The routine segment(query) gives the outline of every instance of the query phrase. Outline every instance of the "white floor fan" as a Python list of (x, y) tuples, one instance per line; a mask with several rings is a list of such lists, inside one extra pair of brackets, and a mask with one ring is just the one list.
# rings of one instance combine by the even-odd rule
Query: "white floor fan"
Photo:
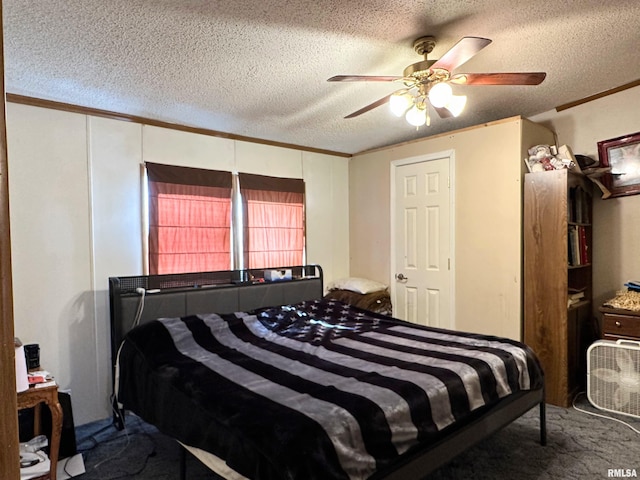
[(587, 349), (587, 396), (592, 405), (599, 409), (640, 418), (640, 341), (620, 340), (615, 341), (603, 340), (598, 340)]

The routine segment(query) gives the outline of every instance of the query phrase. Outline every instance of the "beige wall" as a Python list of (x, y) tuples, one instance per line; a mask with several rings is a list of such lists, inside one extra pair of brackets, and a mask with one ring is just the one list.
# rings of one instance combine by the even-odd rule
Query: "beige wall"
[(551, 143), (554, 139), (550, 131), (517, 117), (354, 156), (351, 162), (349, 179), (351, 244), (350, 242), (351, 275), (362, 276), (390, 284), (394, 281), (390, 269), (390, 170), (392, 161), (405, 158), (448, 151), (454, 151), (454, 216), (453, 238), (455, 243), (452, 266), (455, 280), (455, 327), (460, 330), (501, 335), (516, 339), (521, 339), (521, 198), (524, 149), (536, 143)]
[(143, 161), (298, 178), (304, 178), (306, 185), (307, 262), (320, 264), (324, 268), (326, 282), (348, 275), (348, 159), (285, 148), (249, 143), (10, 103), (7, 112), (10, 204), (14, 293), (15, 333), (24, 343), (40, 343), (41, 364), (55, 374), (62, 389), (71, 389), (75, 421), (77, 425), (108, 416), (111, 373), (109, 333), (108, 276), (141, 275), (143, 261), (140, 165)]
[[(593, 257), (593, 272), (594, 304), (595, 310), (604, 301), (612, 297), (617, 290), (625, 289), (623, 285), (627, 280), (640, 279), (640, 195), (611, 198), (603, 201), (598, 190), (594, 190), (593, 230), (594, 234)], [(640, 131), (640, 86), (614, 94), (559, 112), (553, 110), (531, 118), (556, 131), (558, 144), (568, 144), (574, 153), (583, 154), (598, 159), (597, 142)]]
[[(454, 255), (456, 325), (458, 329), (499, 334), (519, 339), (521, 274), (520, 205), (522, 149), (535, 143), (554, 142), (530, 123), (517, 118), (359, 155), (350, 162), (343, 158), (215, 138), (9, 103), (7, 107), (15, 330), (24, 342), (41, 343), (43, 364), (55, 373), (62, 387), (72, 391), (76, 424), (107, 416), (110, 372), (108, 329), (107, 276), (141, 274), (139, 163), (144, 160), (195, 166), (302, 177), (307, 181), (308, 261), (324, 266), (327, 281), (350, 274), (390, 283), (390, 161), (454, 149), (455, 186)], [(594, 201), (594, 297), (596, 305), (615, 293), (627, 279), (640, 279), (640, 195)], [(551, 111), (530, 119), (556, 130), (559, 144), (569, 144), (575, 152), (597, 157), (596, 141), (640, 131), (640, 86), (560, 113)]]

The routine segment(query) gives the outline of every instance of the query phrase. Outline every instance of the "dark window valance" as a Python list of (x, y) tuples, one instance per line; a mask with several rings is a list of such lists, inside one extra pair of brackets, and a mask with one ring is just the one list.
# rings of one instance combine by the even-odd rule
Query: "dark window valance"
[(153, 182), (215, 187), (231, 188), (232, 182), (232, 173), (228, 172), (187, 167), (159, 164), (147, 162), (145, 164), (149, 180)]
[(305, 194), (305, 185), (303, 179), (280, 178), (253, 174), (239, 173), (240, 185), (242, 189), (297, 193)]

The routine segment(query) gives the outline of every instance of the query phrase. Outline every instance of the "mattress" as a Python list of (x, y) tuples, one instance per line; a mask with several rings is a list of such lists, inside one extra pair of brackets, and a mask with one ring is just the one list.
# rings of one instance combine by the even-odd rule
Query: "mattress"
[(303, 478), (311, 480), (344, 479), (364, 479), (394, 464), (399, 457), (440, 438), (443, 432), (472, 418), (475, 414), (516, 392), (540, 388), (544, 380), (538, 361), (527, 346), (508, 339), (418, 326), (332, 300), (325, 299), (231, 314), (211, 314), (154, 320), (128, 332), (119, 354), (119, 401), (127, 408), (186, 445), (201, 449), (225, 460), (230, 468), (248, 478), (263, 480)]

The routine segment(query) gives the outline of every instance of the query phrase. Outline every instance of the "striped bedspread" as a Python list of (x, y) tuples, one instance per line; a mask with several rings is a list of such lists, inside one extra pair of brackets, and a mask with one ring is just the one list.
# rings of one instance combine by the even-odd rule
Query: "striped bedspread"
[(119, 401), (127, 408), (183, 443), (206, 450), (226, 460), (229, 467), (250, 478), (264, 480), (287, 479), (364, 479), (422, 443), (433, 441), (443, 430), (472, 416), (473, 412), (515, 392), (541, 387), (543, 377), (537, 360), (525, 345), (505, 339), (417, 326), (330, 300), (321, 300), (227, 315), (212, 314), (161, 319), (140, 326), (128, 333), (119, 356)]

